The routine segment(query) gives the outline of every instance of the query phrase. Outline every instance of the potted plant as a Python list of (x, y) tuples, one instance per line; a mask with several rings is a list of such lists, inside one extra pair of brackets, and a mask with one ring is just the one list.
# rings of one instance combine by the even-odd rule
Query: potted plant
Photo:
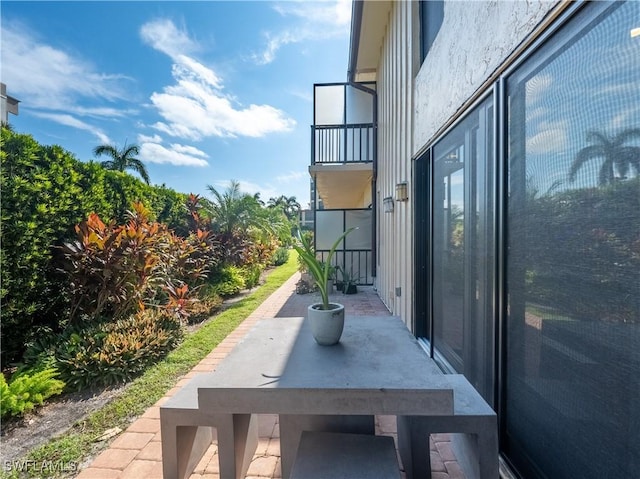
[(347, 271), (345, 269), (338, 266), (337, 268), (341, 272), (342, 276), (342, 290), (344, 294), (357, 294), (357, 284), (359, 279), (352, 275)]
[(322, 261), (318, 259), (309, 238), (298, 234), (298, 244), (293, 244), (298, 254), (300, 259), (307, 269), (320, 293), (322, 302), (313, 304), (308, 307), (308, 318), (313, 337), (319, 345), (332, 345), (338, 343), (344, 327), (344, 305), (337, 303), (330, 303), (328, 286), (331, 275), (334, 269), (331, 265), (332, 259), (339, 244), (354, 228), (350, 228), (341, 235), (333, 244), (326, 259)]

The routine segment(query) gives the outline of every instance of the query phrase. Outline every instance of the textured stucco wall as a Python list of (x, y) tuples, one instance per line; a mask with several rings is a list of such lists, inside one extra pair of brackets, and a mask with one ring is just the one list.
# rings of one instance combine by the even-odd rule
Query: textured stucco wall
[(489, 1), (445, 1), (443, 22), (440, 31), (415, 79), (414, 90), (414, 126), (413, 151), (414, 155), (430, 140), (437, 131), (478, 89), (542, 20), (559, 1), (527, 0), (512, 1)]

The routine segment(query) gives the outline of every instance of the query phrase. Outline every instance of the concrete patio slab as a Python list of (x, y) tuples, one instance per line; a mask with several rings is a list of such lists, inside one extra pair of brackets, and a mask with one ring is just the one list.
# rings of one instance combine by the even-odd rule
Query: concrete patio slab
[[(139, 479), (162, 479), (161, 442), (158, 408), (180, 389), (174, 386), (166, 395), (150, 408), (125, 431), (113, 440), (109, 448), (98, 456), (75, 477), (79, 479), (116, 479), (132, 477)], [(281, 317), (304, 316), (308, 305), (318, 300), (320, 296), (312, 294), (300, 295), (295, 293), (295, 287), (300, 275), (296, 273), (268, 298), (216, 348), (195, 367), (195, 371), (211, 371), (233, 348), (246, 332), (261, 319), (267, 317)], [(279, 432), (277, 415), (260, 415), (258, 425), (259, 443), (246, 475), (247, 479), (264, 478), (281, 479)], [(431, 437), (430, 445), (432, 477), (440, 479), (465, 479), (451, 451), (449, 435), (438, 434)], [(391, 315), (372, 286), (360, 286), (358, 294), (346, 295), (334, 292), (330, 300), (342, 303), (350, 315)], [(218, 466), (217, 445), (214, 440), (189, 479), (221, 479)], [(388, 416), (380, 416), (375, 419), (376, 433), (392, 437), (397, 442), (395, 423)], [(400, 463), (401, 478), (405, 476)], [(445, 458), (441, 457), (439, 451), (445, 453)]]

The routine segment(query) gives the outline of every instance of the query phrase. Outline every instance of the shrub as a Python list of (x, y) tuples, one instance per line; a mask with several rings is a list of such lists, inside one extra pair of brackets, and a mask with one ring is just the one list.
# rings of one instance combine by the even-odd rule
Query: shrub
[(245, 286), (245, 285), (241, 269), (235, 266), (225, 266), (219, 270), (216, 274), (213, 275), (213, 288), (216, 293), (223, 297), (232, 296), (239, 293)]
[(271, 263), (273, 256), (279, 247), (279, 243), (274, 238), (262, 238), (255, 236), (250, 237), (245, 250), (244, 266), (257, 264), (264, 265)]
[(148, 221), (149, 213), (141, 203), (134, 203), (126, 224), (117, 227), (113, 222), (106, 226), (97, 214), (91, 214), (87, 220), (76, 226), (77, 241), (66, 243), (62, 249), (66, 260), (65, 267), (68, 272), (73, 298), (70, 316), (72, 323), (83, 317), (91, 319), (106, 315), (119, 318), (136, 311), (143, 305), (166, 305), (172, 294), (176, 297), (179, 290), (181, 300), (187, 301), (190, 290), (186, 285), (194, 285), (206, 276), (206, 268), (210, 261), (207, 255), (210, 248), (207, 242), (208, 233), (198, 231), (185, 240), (176, 236), (164, 224)]
[(289, 257), (289, 249), (284, 247), (279, 247), (274, 254), (271, 265), (275, 266), (279, 266), (287, 262)]
[(48, 328), (44, 327), (34, 333), (34, 339), (25, 345), (25, 351), (21, 363), (17, 365), (16, 375), (29, 372), (40, 371), (51, 368), (55, 368), (54, 350), (59, 341), (59, 334), (55, 333)]
[(54, 378), (58, 373), (55, 368), (49, 368), (44, 370), (35, 372), (26, 372), (15, 375), (8, 384), (3, 374), (0, 374), (0, 414), (3, 418), (11, 416), (19, 416), (32, 410), (35, 406), (40, 405), (48, 398), (61, 393), (65, 385), (63, 381)]
[(174, 348), (182, 337), (182, 330), (179, 320), (169, 312), (157, 309), (147, 309), (119, 321), (104, 322), (68, 334), (55, 351), (56, 364), (62, 378), (71, 390), (81, 390), (91, 386), (109, 386), (126, 382), (163, 357)]
[(514, 238), (536, 238), (527, 244), (526, 264), (527, 268), (527, 293), (535, 304), (553, 304), (559, 313), (589, 321), (605, 322), (638, 323), (637, 302), (640, 266), (640, 231), (637, 226), (640, 213), (640, 177), (636, 176), (601, 187), (569, 190), (550, 195), (530, 196), (527, 200), (527, 215), (513, 219), (510, 227)]
[(216, 294), (212, 294), (193, 302), (190, 308), (190, 313), (188, 317), (188, 324), (194, 324), (206, 320), (220, 310), (223, 303), (222, 298)]
[(258, 264), (254, 264), (247, 266), (241, 268), (245, 288), (249, 289), (255, 287), (259, 284), (260, 276), (264, 268)]
[[(314, 243), (313, 231), (300, 231), (300, 236), (301, 240), (311, 245)], [(308, 272), (307, 267), (301, 256), (298, 256), (297, 259), (298, 267), (298, 271), (302, 273)]]
[(134, 201), (142, 201), (149, 207), (157, 221), (166, 222), (169, 228), (179, 228), (187, 219), (183, 209), (186, 196), (164, 187), (152, 187), (125, 173), (105, 170), (98, 163), (79, 161), (69, 152), (58, 146), (39, 145), (30, 135), (19, 134), (2, 126), (0, 140), (0, 171), (2, 246), (0, 250), (2, 346), (1, 355), (3, 366), (20, 359), (26, 343), (30, 342), (41, 327), (47, 326), (56, 334), (63, 329), (69, 314), (69, 290), (55, 263), (55, 247), (73, 239), (74, 233), (73, 226), (94, 212), (104, 218), (124, 218), (126, 211)]

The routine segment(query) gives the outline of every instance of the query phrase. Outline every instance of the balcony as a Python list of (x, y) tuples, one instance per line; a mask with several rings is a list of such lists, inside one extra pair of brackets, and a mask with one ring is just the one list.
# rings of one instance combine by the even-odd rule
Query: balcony
[(372, 184), (374, 177), (376, 158), (376, 140), (374, 90), (368, 86), (356, 86), (348, 84), (323, 84), (314, 86), (314, 123), (311, 128), (311, 164), (309, 168), (310, 175), (315, 179), (317, 195), (316, 201), (322, 200), (323, 209), (337, 209), (370, 208), (372, 199)]
[(309, 171), (315, 183), (315, 250), (323, 259), (336, 238), (348, 228), (357, 227), (358, 231), (347, 237), (339, 247), (334, 260), (335, 265), (339, 266), (360, 284), (372, 284), (375, 275), (374, 252), (374, 233), (373, 196), (376, 166), (376, 141), (375, 84), (332, 83), (314, 85), (314, 123), (311, 127), (311, 160)]
[(373, 179), (374, 138), (374, 127), (372, 123), (352, 124), (312, 126), (312, 163), (309, 170), (311, 175), (315, 178), (318, 193), (323, 202), (324, 209), (336, 209), (360, 207), (367, 207), (370, 202), (370, 186)]

